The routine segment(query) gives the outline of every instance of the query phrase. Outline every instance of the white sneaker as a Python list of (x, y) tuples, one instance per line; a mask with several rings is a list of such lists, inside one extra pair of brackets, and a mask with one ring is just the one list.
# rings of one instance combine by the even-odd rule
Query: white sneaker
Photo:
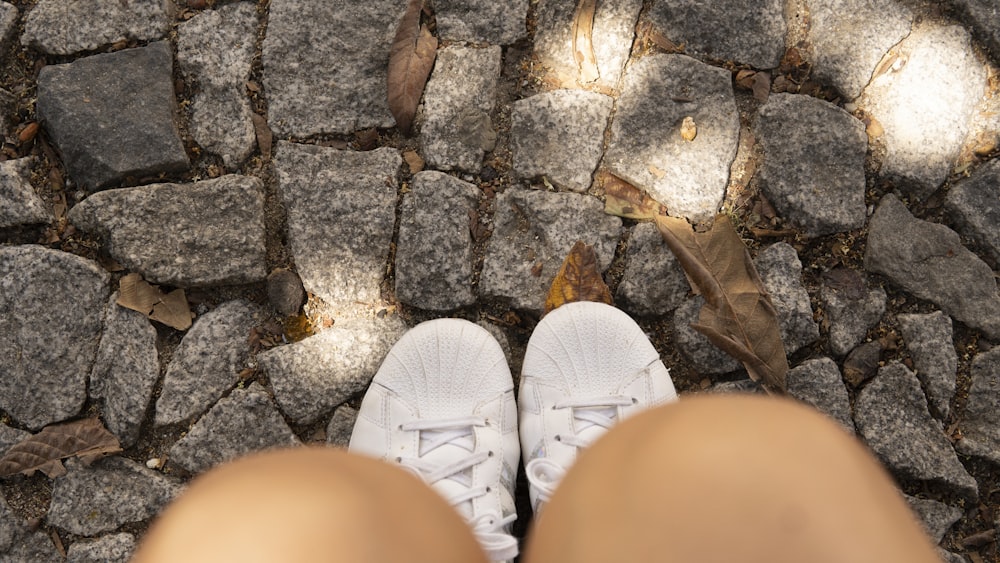
[(589, 445), (618, 421), (655, 405), (676, 400), (677, 396), (667, 368), (642, 330), (627, 314), (612, 306), (594, 302), (575, 302), (560, 306), (545, 316), (537, 325), (529, 341), (524, 359), (519, 394), (520, 436), (532, 507), (537, 514), (542, 505), (548, 501), (565, 472), (574, 462), (580, 449)]
[(443, 496), (469, 523), (488, 557), (495, 561), (511, 559), (518, 553), (517, 540), (510, 533), (510, 525), (516, 518), (513, 490), (520, 455), (512, 377), (503, 352), (495, 339), (484, 329), (470, 322), (457, 319), (438, 319), (422, 323), (408, 331), (391, 349), (377, 373), (362, 402), (348, 449), (399, 464), (417, 474)]

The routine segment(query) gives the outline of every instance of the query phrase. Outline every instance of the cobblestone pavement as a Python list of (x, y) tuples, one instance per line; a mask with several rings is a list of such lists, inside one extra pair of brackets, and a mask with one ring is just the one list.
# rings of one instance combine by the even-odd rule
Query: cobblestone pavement
[[(689, 328), (701, 304), (653, 226), (604, 214), (602, 178), (611, 173), (647, 191), (674, 214), (702, 223), (721, 211), (733, 217), (775, 302), (790, 363), (789, 394), (821, 409), (866, 443), (892, 472), (948, 561), (998, 561), (995, 533), (1000, 512), (1000, 305), (995, 272), (1000, 262), (1000, 5), (994, 0), (715, 0), (599, 0), (593, 22), (594, 65), (582, 71), (573, 54), (574, 0), (433, 0), (433, 29), (441, 44), (410, 138), (399, 133), (385, 100), (389, 46), (406, 4), (403, 0), (19, 0), (0, 3), (0, 362), (0, 451), (49, 424), (97, 415), (126, 449), (89, 467), (69, 459), (64, 477), (16, 476), (0, 481), (0, 561), (124, 561), (152, 517), (192, 476), (223, 461), (257, 449), (306, 443), (346, 444), (359, 398), (388, 348), (409, 325), (438, 316), (468, 317), (490, 329), (504, 345), (515, 373), (552, 278), (575, 240), (592, 244), (619, 306), (638, 318), (670, 365), (681, 393), (757, 391), (740, 366)], [(130, 272), (166, 290), (183, 289), (195, 316), (193, 326), (180, 331), (116, 305), (120, 280)]]

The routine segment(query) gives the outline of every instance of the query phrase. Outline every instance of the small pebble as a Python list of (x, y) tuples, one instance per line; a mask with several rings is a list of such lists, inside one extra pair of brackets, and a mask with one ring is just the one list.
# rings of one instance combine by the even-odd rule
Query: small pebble
[(146, 464), (147, 468), (152, 469), (160, 469), (163, 465), (163, 460), (160, 458), (152, 458), (148, 460), (147, 459)]

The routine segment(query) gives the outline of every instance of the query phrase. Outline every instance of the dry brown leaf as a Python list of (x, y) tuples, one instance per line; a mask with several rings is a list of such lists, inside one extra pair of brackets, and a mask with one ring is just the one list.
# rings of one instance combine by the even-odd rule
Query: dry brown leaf
[(6, 477), (19, 473), (31, 476), (36, 471), (41, 471), (49, 477), (54, 478), (67, 473), (60, 460), (73, 456), (80, 458), (86, 464), (106, 455), (122, 451), (118, 439), (104, 428), (97, 417), (48, 426), (11, 447), (0, 460), (0, 477)]
[(138, 273), (132, 273), (123, 277), (120, 282), (120, 294), (116, 304), (140, 312), (152, 319), (178, 330), (185, 330), (191, 326), (191, 314), (186, 297), (182, 289), (177, 289), (168, 294), (164, 294), (158, 287), (148, 283)]
[(593, 26), (597, 0), (579, 0), (574, 17), (572, 32), (572, 47), (575, 60), (580, 70), (580, 83), (585, 84), (594, 82), (600, 78), (593, 43)]
[(752, 379), (762, 384), (771, 392), (785, 393), (785, 377), (789, 368), (781, 339), (777, 314), (753, 264), (746, 248), (727, 216), (720, 214), (716, 218), (711, 231), (696, 234), (686, 220), (663, 216), (656, 217), (656, 223), (665, 241), (684, 269), (694, 289), (704, 297), (705, 302), (700, 312), (698, 323), (691, 325), (718, 347), (743, 363)]
[(420, 26), (420, 19), (422, 0), (411, 0), (397, 30), (390, 52), (387, 83), (388, 105), (401, 132), (409, 135), (419, 102), (436, 57), (437, 39), (430, 32), (426, 25)]
[(271, 131), (265, 117), (251, 111), (251, 116), (259, 149), (264, 160), (270, 160), (273, 140)]
[(411, 174), (415, 174), (423, 170), (425, 165), (424, 159), (415, 151), (409, 150), (402, 153), (403, 158), (410, 170)]
[(692, 116), (686, 116), (683, 120), (680, 129), (680, 134), (683, 139), (688, 142), (693, 142), (697, 135), (697, 126)]
[(602, 170), (597, 176), (598, 183), (603, 185), (605, 193), (605, 213), (616, 216), (638, 220), (651, 220), (657, 215), (666, 214), (666, 208), (661, 204), (636, 187), (612, 174)]
[(610, 290), (604, 281), (599, 270), (596, 253), (593, 247), (581, 241), (577, 241), (570, 251), (552, 283), (545, 305), (546, 313), (566, 303), (581, 301), (593, 301), (613, 304), (613, 300)]

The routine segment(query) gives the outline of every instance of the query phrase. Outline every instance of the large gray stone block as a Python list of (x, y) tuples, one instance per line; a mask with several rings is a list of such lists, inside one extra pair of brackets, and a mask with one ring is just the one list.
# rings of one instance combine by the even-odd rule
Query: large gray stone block
[(809, 96), (779, 93), (771, 95), (760, 111), (757, 127), (757, 132), (764, 151), (764, 158), (759, 170), (760, 186), (779, 214), (791, 224), (801, 228), (807, 236), (820, 236), (862, 228), (866, 219), (865, 191), (866, 187), (865, 166), (868, 138), (861, 122), (836, 106)]
[(620, 307), (633, 314), (643, 316), (665, 316), (678, 307), (685, 298), (690, 289), (684, 272), (654, 224), (650, 223), (641, 223), (634, 228), (629, 241), (625, 271), (616, 291), (615, 300)]
[(609, 266), (621, 233), (621, 219), (603, 213), (603, 206), (598, 199), (585, 195), (521, 189), (511, 187), (497, 197), (495, 205), (494, 229), (486, 254), (480, 284), (480, 295), (510, 299), (513, 308), (541, 311), (553, 280), (573, 245), (580, 240), (595, 247), (599, 268), (602, 272)]
[[(42, 199), (38, 196), (30, 182), (31, 168), (34, 162), (34, 158), (23, 158), (19, 159), (0, 162), (0, 229), (17, 226), (50, 222), (54, 219)], [(4, 131), (0, 131), (1, 138)]]
[(1000, 466), (1000, 346), (977, 356), (973, 360), (971, 370), (972, 383), (961, 425), (963, 438), (957, 444), (958, 450), (964, 454), (982, 457)]
[(924, 387), (929, 403), (939, 414), (942, 420), (947, 420), (950, 412), (950, 403), (955, 393), (956, 385), (957, 355), (952, 338), (952, 319), (938, 311), (930, 314), (899, 314), (897, 318), (904, 342), (914, 361), (916, 372)]
[(0, 406), (19, 422), (34, 430), (76, 415), (86, 399), (86, 381), (98, 347), (104, 307), (108, 294), (109, 275), (94, 262), (71, 254), (32, 245), (0, 247), (0, 340), (0, 396)]
[(66, 563), (127, 563), (135, 549), (136, 543), (134, 536), (128, 533), (120, 533), (107, 535), (96, 539), (75, 541), (68, 549)]
[(81, 58), (70, 63), (45, 66), (39, 71), (37, 113), (61, 153), (70, 178), (80, 186), (94, 190), (111, 187), (122, 182), (135, 182), (144, 178), (185, 171), (189, 168), (189, 161), (175, 123), (176, 100), (174, 94), (172, 52), (169, 42), (161, 41), (144, 47)]
[(162, 38), (169, 32), (174, 14), (173, 3), (168, 0), (131, 0), (127, 2), (100, 0), (39, 0), (25, 17), (25, 30), (21, 38), (21, 44), (47, 54), (66, 55), (97, 49), (103, 46), (126, 40), (148, 41)]
[(475, 186), (440, 172), (424, 171), (414, 176), (410, 190), (403, 198), (396, 255), (396, 296), (401, 302), (424, 309), (446, 311), (473, 304), (475, 299), (472, 289), (473, 259), (472, 238), (469, 226), (469, 214), (477, 207), (479, 191)]
[(475, 43), (486, 42), (495, 45), (507, 45), (515, 42), (527, 35), (526, 19), (528, 14), (529, 0), (507, 0), (499, 2), (492, 0), (436, 0), (434, 6), (439, 32), (442, 39)]
[(266, 278), (264, 228), (264, 195), (261, 181), (250, 176), (228, 175), (216, 179), (186, 184), (161, 184), (105, 191), (94, 194), (72, 208), (69, 214), (70, 221), (80, 229), (98, 234), (104, 239), (108, 253), (127, 268), (140, 273), (147, 281), (178, 286), (197, 286), (254, 283)]
[[(732, 76), (728, 71), (705, 64), (684, 55), (654, 55), (643, 58), (626, 72), (611, 129), (611, 140), (603, 162), (612, 172), (649, 193), (653, 198), (667, 206), (669, 214), (697, 221), (707, 221), (714, 216), (723, 198), (739, 137), (739, 119), (732, 88)], [(698, 133), (692, 142), (682, 138), (680, 131), (686, 117), (693, 119)]]
[(974, 172), (972, 176), (953, 184), (946, 197), (945, 204), (959, 232), (975, 241), (984, 252), (983, 258), (995, 267), (1000, 267), (1000, 231), (997, 227), (1000, 223), (1000, 160), (994, 160), (986, 163)]
[(793, 397), (813, 406), (835, 420), (849, 433), (854, 434), (855, 430), (851, 415), (849, 395), (836, 363), (831, 358), (818, 358), (805, 361), (788, 372), (786, 379), (788, 393)]
[(963, 511), (959, 508), (929, 499), (920, 498), (904, 495), (905, 499), (920, 521), (933, 543), (938, 544), (942, 541), (944, 534), (963, 516)]
[(814, 320), (809, 295), (802, 283), (802, 264), (794, 248), (786, 243), (775, 243), (762, 250), (754, 261), (755, 266), (777, 312), (784, 349), (787, 355), (793, 354), (805, 346), (819, 339), (819, 327)]
[(834, 287), (825, 282), (820, 291), (820, 298), (823, 303), (828, 327), (828, 342), (831, 353), (838, 357), (843, 357), (863, 341), (868, 331), (880, 321), (886, 309), (887, 294), (882, 287), (869, 288), (862, 280), (860, 287), (847, 290)]
[(990, 267), (962, 245), (958, 234), (947, 227), (915, 218), (895, 195), (889, 194), (883, 198), (870, 222), (868, 240), (864, 261), (866, 270), (882, 274), (918, 298), (929, 300), (955, 319), (985, 332), (993, 338), (1000, 338), (1000, 298), (993, 272)]
[(374, 302), (380, 298), (380, 286), (384, 278), (395, 221), (398, 174), (402, 159), (396, 150), (384, 147), (367, 153), (280, 142), (275, 159), (275, 166), (282, 195), (287, 211), (289, 245), (305, 289), (332, 305), (351, 308), (359, 303)]
[(262, 54), (264, 84), (268, 97), (268, 115), (270, 128), (280, 137), (307, 137), (312, 135), (334, 133), (342, 134), (372, 127), (390, 127), (395, 123), (388, 109), (386, 86), (389, 53), (394, 33), (408, 3), (395, 0), (370, 0), (363, 2), (348, 0), (271, 0), (267, 25), (267, 35), (263, 43)]

